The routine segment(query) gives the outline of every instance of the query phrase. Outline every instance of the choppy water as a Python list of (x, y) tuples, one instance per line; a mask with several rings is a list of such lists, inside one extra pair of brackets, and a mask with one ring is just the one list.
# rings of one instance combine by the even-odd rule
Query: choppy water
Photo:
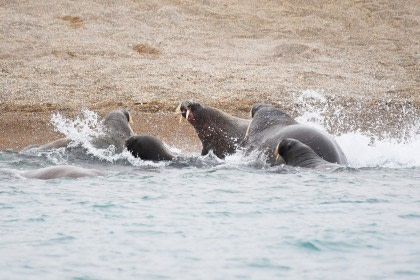
[[(117, 156), (110, 151), (99, 151), (85, 145), (91, 154), (84, 157), (71, 156), (61, 150), (33, 155), (26, 155), (11, 151), (0, 151), (0, 279), (282, 279), (420, 279), (420, 139), (417, 127), (410, 127), (413, 136), (403, 142), (396, 139), (375, 139), (356, 131), (335, 137), (349, 158), (350, 167), (332, 172), (325, 172), (285, 167), (269, 167), (253, 157), (244, 157), (239, 153), (221, 161), (213, 156), (201, 157), (194, 155), (168, 163), (152, 163), (133, 159), (127, 152)], [(59, 164), (69, 164), (99, 169), (107, 174), (102, 177), (45, 180), (26, 179), (19, 176), (20, 171)], [(58, 126), (83, 128), (69, 132), (81, 141), (91, 128), (84, 126), (93, 117), (69, 122), (54, 116)]]

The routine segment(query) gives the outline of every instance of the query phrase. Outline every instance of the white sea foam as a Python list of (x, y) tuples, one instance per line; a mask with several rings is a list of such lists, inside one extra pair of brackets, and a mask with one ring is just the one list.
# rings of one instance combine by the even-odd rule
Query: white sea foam
[[(348, 159), (350, 166), (355, 167), (386, 167), (395, 168), (420, 166), (420, 117), (412, 123), (406, 124), (401, 121), (400, 133), (397, 135), (404, 135), (404, 139), (393, 138), (390, 133), (387, 137), (375, 135), (369, 131), (363, 132), (359, 130), (345, 133), (334, 137), (343, 150)], [(340, 127), (342, 121), (339, 114), (346, 109), (335, 104), (335, 112), (326, 114), (328, 105), (325, 97), (319, 92), (312, 90), (307, 90), (297, 97), (295, 95), (295, 102), (299, 103), (300, 115), (296, 119), (301, 123), (316, 127), (323, 130), (330, 130), (329, 123), (334, 123)], [(377, 121), (378, 124), (382, 123), (388, 114), (379, 114)], [(403, 112), (412, 109), (403, 107)]]
[(389, 167), (394, 168), (420, 166), (420, 139), (419, 135), (415, 138), (407, 142), (402, 142), (398, 139), (374, 139), (360, 132), (352, 132), (336, 137), (336, 140), (343, 150), (347, 157), (349, 162), (352, 167)]

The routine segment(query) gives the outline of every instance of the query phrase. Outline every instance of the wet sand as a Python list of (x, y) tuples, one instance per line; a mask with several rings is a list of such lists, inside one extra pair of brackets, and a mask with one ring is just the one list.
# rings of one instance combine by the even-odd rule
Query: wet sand
[(235, 115), (244, 117), (253, 103), (262, 102), (277, 105), (296, 115), (295, 96), (308, 88), (320, 92), (329, 100), (345, 109), (346, 117), (355, 121), (349, 129), (372, 129), (375, 119), (384, 118), (384, 124), (391, 132), (398, 129), (402, 122), (418, 117), (420, 108), (419, 31), (420, 6), (414, 1), (338, 1), (241, 1), (237, 3), (218, 1), (119, 1), (106, 4), (92, 1), (73, 2), (48, 0), (39, 2), (25, 1), (0, 1), (0, 149), (20, 149), (30, 144), (39, 144), (61, 137), (49, 123), (52, 113), (57, 112), (69, 117), (77, 115), (84, 107), (103, 114), (115, 108), (127, 108), (134, 116), (133, 130), (137, 133), (151, 133), (182, 149), (199, 150), (200, 146), (192, 128), (186, 123), (180, 125), (172, 113), (181, 100), (192, 99), (227, 111)]

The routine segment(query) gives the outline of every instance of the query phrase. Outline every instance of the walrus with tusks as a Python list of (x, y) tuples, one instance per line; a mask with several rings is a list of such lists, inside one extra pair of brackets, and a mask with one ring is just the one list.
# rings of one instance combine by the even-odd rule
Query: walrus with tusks
[(156, 137), (149, 135), (138, 135), (136, 136), (132, 136), (125, 141), (125, 145), (128, 151), (135, 157), (145, 160), (160, 161), (164, 160), (168, 161), (174, 159), (176, 156), (168, 150), (165, 146), (163, 142)]
[[(119, 109), (110, 112), (106, 115), (103, 121), (103, 125), (105, 130), (103, 135), (92, 139), (92, 143), (96, 148), (105, 149), (114, 144), (117, 153), (121, 153), (124, 148), (125, 140), (129, 137), (134, 134), (131, 128), (130, 123), (132, 123), (132, 119), (130, 113), (123, 109)], [(27, 147), (20, 151), (21, 153), (30, 152), (38, 152), (67, 147), (72, 140), (72, 139), (68, 137), (64, 137), (59, 139), (40, 146), (35, 145), (31, 145)]]
[(57, 166), (53, 166), (42, 168), (26, 171), (21, 174), (23, 176), (27, 178), (41, 179), (45, 180), (52, 179), (67, 177), (72, 178), (76, 178), (90, 176), (103, 176), (104, 174), (98, 170), (94, 169), (88, 169), (80, 167), (67, 165), (59, 165)]
[(182, 101), (176, 110), (176, 113), (181, 115), (180, 122), (185, 118), (194, 127), (202, 144), (202, 150), (201, 155), (205, 155), (212, 151), (218, 158), (223, 158), (227, 155), (233, 154), (241, 145), (246, 133), (250, 121), (232, 116), (220, 110), (208, 106), (204, 106), (196, 102), (190, 101)]
[(332, 136), (325, 132), (315, 128), (306, 125), (300, 124), (287, 114), (281, 110), (270, 105), (264, 104), (257, 104), (252, 107), (251, 112), (252, 119), (249, 125), (244, 142), (244, 147), (247, 153), (254, 151), (259, 151), (265, 154), (267, 158), (267, 162), (272, 165), (276, 165), (284, 163), (282, 159), (276, 159), (273, 152), (279, 142), (283, 139), (288, 138), (295, 139), (310, 147), (319, 157), (331, 163), (347, 164), (347, 160), (345, 155)]
[(275, 149), (274, 155), (277, 157), (281, 157), (287, 165), (307, 168), (324, 169), (334, 170), (344, 166), (329, 162), (321, 158), (308, 146), (295, 139), (286, 138), (280, 141), (280, 142)]

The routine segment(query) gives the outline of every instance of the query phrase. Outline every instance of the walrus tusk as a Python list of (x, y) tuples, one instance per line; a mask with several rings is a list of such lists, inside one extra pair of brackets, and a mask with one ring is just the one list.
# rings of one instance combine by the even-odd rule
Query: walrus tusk
[[(179, 121), (179, 123), (182, 123), (183, 119), (181, 108), (181, 103), (176, 109), (174, 114), (177, 115), (177, 114), (181, 114)], [(186, 119), (187, 121), (191, 110), (189, 109), (187, 109), (185, 120)]]
[(252, 121), (251, 121), (248, 126), (246, 132), (245, 137), (248, 137), (250, 128)]
[(278, 153), (279, 147), (279, 146), (278, 144), (275, 150), (276, 162), (280, 156), (279, 151)]
[(128, 125), (128, 126), (130, 130), (131, 135), (134, 135), (134, 131), (132, 129), (130, 125)]

